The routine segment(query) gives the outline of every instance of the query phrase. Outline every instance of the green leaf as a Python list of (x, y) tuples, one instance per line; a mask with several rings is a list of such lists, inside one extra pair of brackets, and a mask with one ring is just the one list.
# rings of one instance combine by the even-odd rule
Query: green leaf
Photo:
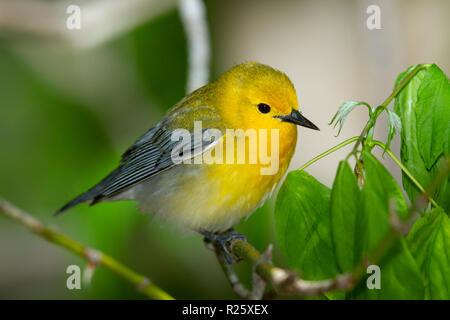
[[(383, 219), (379, 222), (385, 221), (388, 218), (390, 210), (389, 205), (389, 201), (393, 200), (394, 208), (391, 209), (395, 210), (401, 217), (404, 217), (407, 211), (407, 206), (406, 201), (401, 190), (389, 172), (372, 154), (367, 151), (363, 153), (363, 159), (365, 170), (365, 180), (364, 187), (362, 191), (364, 199), (364, 208), (367, 215), (372, 216), (376, 219)], [(388, 224), (384, 224), (387, 230)]]
[(430, 299), (441, 299), (450, 300), (450, 219), (441, 208), (436, 208), (415, 222), (407, 238), (408, 244), (411, 251), (420, 268), (425, 284), (425, 298)]
[(371, 107), (366, 102), (350, 101), (346, 101), (341, 105), (336, 113), (331, 120), (329, 124), (330, 125), (334, 123), (335, 121), (334, 128), (339, 124), (339, 128), (338, 132), (336, 136), (338, 136), (343, 126), (345, 119), (354, 108), (360, 105), (365, 105), (369, 110), (369, 114), (371, 114)]
[[(383, 165), (372, 155), (367, 152), (363, 152), (363, 158), (365, 170), (365, 177), (364, 186), (361, 192), (363, 205), (363, 211), (358, 214), (355, 227), (356, 231), (355, 256), (357, 261), (361, 259), (378, 244), (390, 227), (390, 215), (393, 209), (402, 217), (406, 214), (407, 208), (406, 202), (400, 189), (393, 178)], [(422, 299), (424, 290), (418, 266), (409, 251), (403, 238), (399, 238), (399, 240), (381, 263), (381, 289), (368, 290), (364, 280), (351, 296), (360, 299)]]
[(428, 170), (430, 169), (437, 159), (442, 153), (449, 153), (448, 146), (450, 131), (450, 85), (449, 80), (443, 72), (434, 64), (426, 72), (418, 90), (418, 94), (416, 106), (416, 123), (418, 144), (420, 153)]
[[(402, 162), (423, 187), (427, 187), (430, 182), (438, 171), (443, 161), (442, 154), (437, 161), (434, 161), (435, 164), (428, 168), (421, 153), (422, 148), (416, 124), (433, 120), (426, 120), (424, 114), (425, 102), (422, 103), (420, 118), (417, 118), (417, 106), (419, 100), (426, 101), (427, 91), (433, 91), (424, 84), (430, 76), (428, 75), (429, 69), (422, 69), (412, 78), (395, 99), (394, 110), (400, 118), (402, 123), (401, 140), (401, 158)], [(446, 211), (450, 211), (450, 198), (448, 195), (450, 192), (450, 183), (448, 178), (443, 183), (432, 196)], [(410, 179), (403, 173), (402, 176), (402, 183), (411, 201), (414, 201), (418, 193), (418, 189)], [(399, 75), (394, 86), (396, 87), (416, 66), (411, 66), (404, 72)], [(447, 132), (446, 143), (446, 153), (448, 153), (449, 136)], [(420, 138), (427, 140), (423, 137), (426, 132), (422, 128)], [(429, 126), (425, 125), (425, 129), (431, 130)], [(443, 119), (449, 115), (442, 115)], [(437, 71), (431, 71), (434, 75)], [(419, 92), (423, 93), (419, 98)], [(447, 114), (449, 108), (447, 102)], [(434, 159), (432, 155), (428, 159)], [(429, 108), (428, 112), (434, 108)], [(421, 143), (428, 144), (425, 141)], [(448, 127), (448, 119), (446, 124)], [(432, 148), (429, 150), (436, 150)]]
[(304, 171), (294, 171), (289, 173), (278, 194), (275, 210), (275, 221), (277, 238), (279, 245), (289, 267), (298, 270), (303, 279), (312, 280), (319, 280), (334, 277), (339, 272), (334, 253), (330, 229), (330, 189), (319, 182), (313, 177)]
[(387, 141), (385, 146), (385, 150), (389, 149), (392, 140), (396, 133), (397, 132), (401, 133), (401, 120), (399, 116), (393, 111), (387, 108), (386, 109), (386, 110), (388, 118), (388, 136)]
[(349, 165), (346, 161), (341, 161), (338, 168), (331, 193), (331, 216), (332, 236), (336, 254), (336, 258), (341, 271), (350, 271), (359, 261), (360, 255), (357, 256), (357, 247), (360, 242), (357, 227), (362, 210), (361, 193), (356, 178)]

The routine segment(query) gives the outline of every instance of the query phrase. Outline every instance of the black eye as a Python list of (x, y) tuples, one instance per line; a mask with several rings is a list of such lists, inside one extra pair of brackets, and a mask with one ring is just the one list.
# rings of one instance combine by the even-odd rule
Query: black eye
[(269, 105), (263, 103), (259, 103), (258, 105), (258, 109), (260, 112), (265, 114), (266, 113), (270, 112), (270, 108), (271, 109)]

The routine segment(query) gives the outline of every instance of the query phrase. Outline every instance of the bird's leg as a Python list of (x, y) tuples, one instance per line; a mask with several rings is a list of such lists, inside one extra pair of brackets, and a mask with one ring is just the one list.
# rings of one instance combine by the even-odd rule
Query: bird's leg
[(223, 252), (226, 260), (228, 264), (233, 264), (237, 262), (234, 258), (234, 255), (230, 252), (229, 247), (229, 241), (233, 239), (240, 239), (247, 242), (245, 235), (237, 233), (234, 229), (230, 229), (225, 232), (218, 234), (203, 230), (198, 231), (205, 237), (205, 241), (212, 242), (214, 245), (219, 247)]

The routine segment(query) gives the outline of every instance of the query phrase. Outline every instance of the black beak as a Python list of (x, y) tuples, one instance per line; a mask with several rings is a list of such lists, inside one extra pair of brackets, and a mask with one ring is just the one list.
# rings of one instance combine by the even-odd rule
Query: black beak
[(291, 113), (289, 115), (285, 116), (275, 116), (275, 117), (280, 119), (285, 122), (287, 122), (306, 127), (312, 129), (316, 130), (320, 130), (319, 128), (306, 118), (297, 110), (293, 109)]

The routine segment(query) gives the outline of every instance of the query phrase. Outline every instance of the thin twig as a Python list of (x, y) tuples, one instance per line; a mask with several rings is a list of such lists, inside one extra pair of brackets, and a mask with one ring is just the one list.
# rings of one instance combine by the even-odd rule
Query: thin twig
[(261, 300), (263, 297), (267, 282), (257, 273), (256, 268), (259, 263), (264, 262), (272, 263), (272, 251), (273, 247), (272, 244), (269, 244), (266, 250), (262, 255), (260, 259), (252, 266), (252, 286), (253, 284), (252, 291), (249, 297), (252, 300)]
[[(22, 224), (32, 231), (36, 234), (50, 242), (65, 248), (86, 260), (90, 266), (95, 266), (99, 265), (108, 269), (126, 280), (136, 287), (136, 289), (151, 299), (171, 300), (175, 299), (156, 285), (151, 282), (148, 278), (138, 273), (117, 261), (113, 258), (96, 249), (90, 248), (47, 226), (31, 215), (18, 208), (5, 200), (0, 198), (0, 212), (12, 219)], [(85, 277), (89, 280), (89, 274)]]
[(215, 246), (214, 250), (219, 263), (232, 289), (236, 295), (243, 299), (249, 299), (250, 295), (250, 291), (240, 282), (239, 278), (232, 268), (230, 264), (228, 264), (224, 256), (223, 252), (220, 248)]
[[(264, 292), (266, 285), (266, 281), (263, 279), (256, 273), (255, 268), (252, 269), (252, 278), (253, 287), (251, 291), (246, 288), (240, 281), (238, 276), (233, 270), (232, 266), (228, 263), (225, 257), (223, 249), (220, 246), (213, 243), (208, 239), (204, 237), (204, 242), (206, 247), (215, 253), (219, 263), (229, 283), (236, 295), (243, 299), (254, 300), (260, 300), (263, 298)], [(268, 249), (262, 257), (266, 260), (271, 260), (271, 250), (273, 246), (269, 245)]]

